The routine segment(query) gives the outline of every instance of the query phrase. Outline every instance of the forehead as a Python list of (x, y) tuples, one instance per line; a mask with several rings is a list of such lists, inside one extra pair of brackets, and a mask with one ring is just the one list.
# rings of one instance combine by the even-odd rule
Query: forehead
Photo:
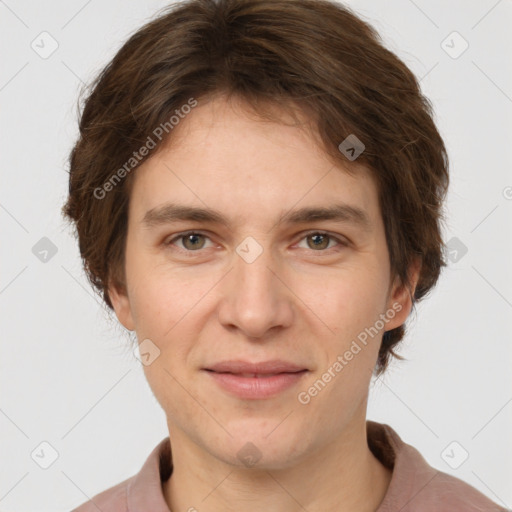
[(276, 120), (261, 119), (243, 101), (221, 97), (199, 104), (176, 126), (163, 147), (135, 171), (130, 209), (139, 221), (148, 216), (147, 212), (167, 203), (192, 205), (224, 212), (226, 217), (242, 221), (266, 216), (275, 220), (276, 214), (282, 216), (283, 212), (307, 206), (327, 204), (336, 205), (343, 203), (363, 212), (370, 218), (378, 216), (377, 191), (372, 176), (367, 168), (354, 162), (350, 163), (353, 172), (349, 173), (343, 165), (332, 161), (322, 148), (307, 118), (302, 117), (301, 126), (285, 111), (275, 108)]

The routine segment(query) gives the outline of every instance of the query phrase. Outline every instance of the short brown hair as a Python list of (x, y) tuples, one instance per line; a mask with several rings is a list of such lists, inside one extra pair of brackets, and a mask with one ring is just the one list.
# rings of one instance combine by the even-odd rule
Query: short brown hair
[[(399, 58), (384, 47), (377, 32), (345, 6), (325, 0), (188, 0), (170, 6), (130, 37), (91, 85), (79, 121), (80, 135), (70, 154), (69, 198), (61, 211), (76, 224), (80, 251), (87, 277), (111, 310), (109, 283), (125, 291), (124, 255), (127, 230), (127, 217), (133, 172), (117, 173), (124, 177), (106, 189), (105, 184), (147, 141), (156, 128), (164, 125), (175, 111), (193, 98), (199, 101), (220, 93), (241, 97), (263, 117), (268, 116), (263, 105), (297, 106), (309, 116), (327, 154), (350, 171), (350, 161), (337, 147), (350, 135), (355, 135), (366, 147), (356, 161), (369, 167), (377, 185), (393, 275), (411, 290), (408, 270), (416, 256), (422, 258), (420, 276), (412, 298), (414, 303), (426, 295), (436, 283), (445, 263), (441, 231), (442, 209), (448, 186), (448, 159), (444, 143), (434, 123), (432, 105), (421, 92), (417, 78)], [(406, 333), (404, 325), (384, 333), (376, 369), (378, 375), (386, 368), (390, 354), (397, 356), (393, 349)], [(155, 151), (173, 134), (166, 130)], [(151, 152), (137, 161), (137, 166), (155, 153)]]

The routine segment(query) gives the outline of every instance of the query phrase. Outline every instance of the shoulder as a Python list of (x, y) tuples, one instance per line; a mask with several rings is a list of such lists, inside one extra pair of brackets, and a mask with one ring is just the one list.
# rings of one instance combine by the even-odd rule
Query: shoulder
[(392, 469), (392, 478), (387, 492), (377, 512), (430, 512), (434, 510), (438, 512), (510, 512), (495, 503), (469, 484), (429, 465), (417, 449), (403, 441), (399, 436), (389, 425), (368, 421), (367, 426), (369, 445), (375, 456), (386, 466)]
[(162, 482), (169, 478), (172, 471), (172, 457), (169, 436), (156, 445), (149, 455), (138, 473), (94, 496), (70, 512), (123, 512), (145, 510), (156, 512), (169, 512), (162, 492)]
[[(507, 512), (509, 510), (492, 501), (479, 491), (467, 483), (453, 476), (435, 469), (435, 474), (430, 483), (425, 489), (423, 498), (419, 493), (418, 499), (422, 507), (427, 507), (425, 510), (431, 510), (428, 507), (433, 507), (440, 512), (451, 512), (455, 511), (474, 512)], [(415, 510), (423, 510), (423, 508), (416, 508)]]
[(101, 492), (71, 511), (72, 512), (98, 512), (99, 509), (103, 512), (128, 512), (127, 497), (127, 492), (128, 486), (134, 477), (131, 477), (114, 486)]

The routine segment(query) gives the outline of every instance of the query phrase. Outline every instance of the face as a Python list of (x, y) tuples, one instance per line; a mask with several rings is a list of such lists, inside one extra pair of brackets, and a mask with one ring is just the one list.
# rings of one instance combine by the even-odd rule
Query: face
[[(365, 418), (367, 393), (383, 332), (403, 324), (410, 310), (409, 294), (392, 280), (383, 222), (380, 214), (376, 186), (364, 166), (352, 177), (339, 164), (334, 166), (309, 133), (297, 126), (265, 121), (248, 115), (241, 102), (219, 98), (201, 103), (179, 123), (168, 146), (137, 169), (130, 202), (125, 266), (127, 291), (124, 295), (111, 286), (110, 295), (118, 318), (127, 329), (135, 330), (149, 363), (143, 367), (151, 389), (165, 411), (171, 436), (181, 436), (220, 460), (240, 466), (244, 449), (261, 453), (267, 468), (284, 468), (333, 442)], [(253, 363), (280, 360), (305, 371), (263, 378), (259, 386), (255, 379), (232, 374), (226, 378), (236, 387), (224, 387), (224, 377), (207, 369), (230, 359)], [(215, 215), (198, 212), (192, 215), (188, 209), (214, 210)], [(311, 211), (331, 208), (331, 215)]]

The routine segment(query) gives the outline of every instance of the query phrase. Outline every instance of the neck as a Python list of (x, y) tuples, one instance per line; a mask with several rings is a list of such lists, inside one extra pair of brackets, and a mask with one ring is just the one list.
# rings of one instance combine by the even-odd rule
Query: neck
[(194, 510), (205, 512), (227, 512), (243, 510), (247, 512), (259, 512), (263, 509), (275, 512), (301, 512), (307, 511), (338, 512), (358, 511), (363, 512), (375, 512), (385, 495), (391, 479), (391, 471), (383, 466), (369, 449), (366, 434), (366, 422), (363, 414), (362, 419), (349, 427), (335, 440), (325, 444), (315, 451), (311, 451), (296, 465), (282, 469), (241, 468), (226, 463), (194, 443), (180, 430), (175, 428), (170, 436), (174, 469), (172, 475), (164, 484), (164, 497), (172, 512)]

